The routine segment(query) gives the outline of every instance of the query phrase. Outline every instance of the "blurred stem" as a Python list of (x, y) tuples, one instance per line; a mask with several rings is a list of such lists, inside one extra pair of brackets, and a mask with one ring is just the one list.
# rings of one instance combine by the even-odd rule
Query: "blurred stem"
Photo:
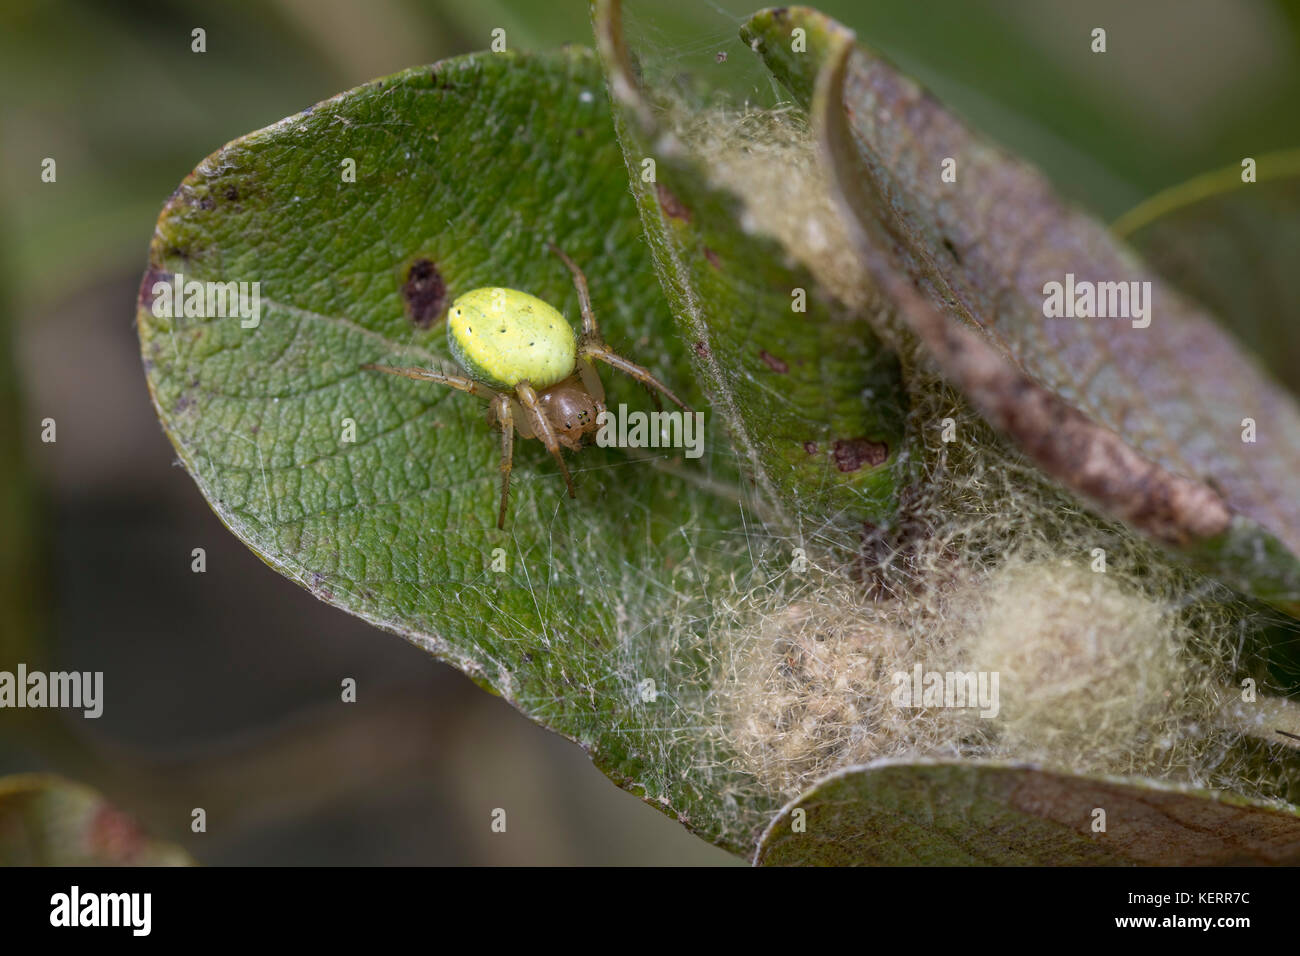
[[(1139, 204), (1114, 222), (1110, 228), (1117, 236), (1126, 237), (1174, 211), (1212, 197), (1251, 185), (1241, 180), (1242, 166), (1238, 164), (1208, 172), (1162, 191)], [(1300, 148), (1269, 153), (1256, 158), (1256, 182), (1263, 182), (1300, 175)]]

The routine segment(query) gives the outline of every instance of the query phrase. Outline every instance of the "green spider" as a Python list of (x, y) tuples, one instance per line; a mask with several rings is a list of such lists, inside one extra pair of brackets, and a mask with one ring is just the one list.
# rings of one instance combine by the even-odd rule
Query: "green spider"
[(689, 414), (690, 408), (646, 369), (614, 353), (604, 342), (593, 312), (585, 274), (564, 252), (552, 243), (549, 247), (571, 271), (581, 307), (583, 332), (577, 337), (563, 314), (541, 299), (514, 289), (487, 287), (466, 292), (453, 301), (446, 327), (451, 355), (467, 376), (449, 375), (432, 369), (365, 364), (361, 368), (444, 385), (490, 401), (488, 422), (501, 430), (501, 490), (498, 529), (505, 526), (515, 430), (524, 439), (539, 438), (558, 464), (571, 498), (577, 498), (561, 449), (580, 450), (584, 439), (599, 429), (598, 417), (605, 409), (605, 392), (592, 360), (600, 361), (663, 393)]

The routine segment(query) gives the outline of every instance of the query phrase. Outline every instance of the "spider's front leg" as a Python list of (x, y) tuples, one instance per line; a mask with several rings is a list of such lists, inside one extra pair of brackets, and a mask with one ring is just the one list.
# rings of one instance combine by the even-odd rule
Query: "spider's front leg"
[(579, 346), (578, 353), (580, 357), (598, 360), (630, 376), (650, 388), (658, 390), (689, 414), (693, 410), (646, 369), (614, 353), (610, 348), (598, 339), (590, 341), (585, 341)]
[(625, 373), (651, 389), (656, 389), (688, 413), (692, 410), (646, 369), (618, 355), (605, 344), (592, 307), (586, 278), (580, 267), (552, 242), (549, 247), (564, 263), (571, 272), (578, 295), (582, 317), (582, 333), (578, 349), (579, 358), (595, 359)]
[(516, 387), (516, 394), (521, 404), (531, 417), (534, 431), (557, 462), (565, 481), (570, 498), (576, 498), (576, 491), (563, 457), (562, 451), (554, 430), (544, 410), (541, 406), (536, 392), (528, 382), (520, 382)]
[(549, 247), (563, 262), (572, 274), (579, 299), (583, 330), (582, 335), (583, 340), (591, 339), (602, 342), (592, 307), (586, 278), (583, 272), (572, 259), (567, 256), (555, 243), (548, 243)]

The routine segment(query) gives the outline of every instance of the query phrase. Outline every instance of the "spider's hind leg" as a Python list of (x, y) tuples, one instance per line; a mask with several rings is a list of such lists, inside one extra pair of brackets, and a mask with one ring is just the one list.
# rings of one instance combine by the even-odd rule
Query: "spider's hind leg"
[(420, 367), (399, 367), (369, 363), (359, 366), (364, 370), (372, 370), (420, 381), (429, 381), (463, 391), (480, 398), (490, 399), (495, 397), (497, 393), (483, 385), (463, 376), (450, 375), (431, 369)]

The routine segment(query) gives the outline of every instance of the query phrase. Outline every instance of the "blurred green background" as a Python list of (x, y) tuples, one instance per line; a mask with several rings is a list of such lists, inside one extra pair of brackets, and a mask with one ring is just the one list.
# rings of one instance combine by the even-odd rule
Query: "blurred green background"
[[(0, 711), (0, 773), (50, 769), (97, 787), (157, 836), (175, 841), (204, 864), (334, 863), (705, 864), (736, 862), (606, 781), (577, 748), (543, 730), (422, 652), (322, 604), (262, 564), (221, 527), (175, 459), (148, 402), (134, 328), (134, 296), (162, 201), (197, 162), (226, 142), (376, 76), (485, 47), (498, 26), (516, 49), (591, 42), (586, 4), (484, 0), (277, 0), (273, 2), (4, 2), (0, 12), (0, 399), (3, 403), (0, 503), (0, 670), (14, 666), (105, 671), (106, 709), (97, 722), (57, 712)], [(992, 137), (1043, 166), (1064, 193), (1110, 220), (1157, 191), (1209, 170), (1300, 142), (1300, 3), (1272, 0), (879, 0), (821, 4)], [(754, 8), (738, 2), (628, 3), (629, 31), (682, 69), (703, 70), (718, 53), (749, 58), (735, 28)], [(359, 703), (339, 706), (339, 681), (357, 678)], [(508, 833), (492, 834), (489, 814), (500, 805), (509, 811)], [(208, 833), (189, 832), (192, 807), (208, 810)], [(1090, 30), (1107, 29), (1108, 53), (1090, 53)], [(194, 547), (207, 549), (207, 574), (189, 571)], [(57, 444), (38, 440), (44, 418), (57, 420)], [(44, 157), (57, 159), (57, 183), (40, 181)], [(193, 28), (206, 30), (206, 53), (190, 52)]]

